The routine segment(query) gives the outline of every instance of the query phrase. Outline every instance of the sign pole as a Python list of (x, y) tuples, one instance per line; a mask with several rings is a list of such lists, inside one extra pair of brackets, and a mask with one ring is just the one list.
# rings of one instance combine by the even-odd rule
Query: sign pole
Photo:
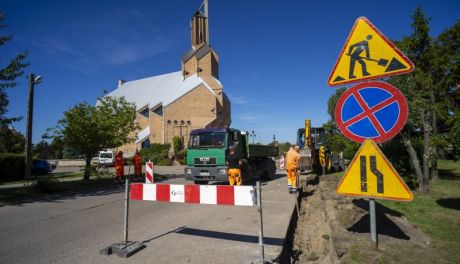
[(128, 175), (125, 176), (125, 184), (124, 211), (124, 215), (123, 234), (124, 232), (123, 242), (115, 243), (99, 251), (103, 255), (109, 255), (115, 252), (119, 257), (126, 258), (130, 257), (132, 255), (146, 247), (141, 242), (135, 241), (128, 241), (128, 226), (129, 204), (129, 183), (130, 165), (128, 171)]
[(371, 241), (371, 247), (373, 250), (377, 250), (378, 245), (377, 236), (376, 219), (375, 204), (375, 200), (373, 199), (369, 199), (369, 209), (370, 221)]
[(259, 235), (260, 258), (262, 264), (265, 263), (264, 258), (264, 252), (263, 233), (263, 220), (262, 207), (261, 188), (260, 181), (257, 181), (256, 183), (257, 201), (257, 205), (259, 213), (260, 224)]
[[(123, 226), (124, 234), (124, 243), (127, 243), (128, 241), (128, 220), (129, 214), (128, 216), (129, 208), (129, 169), (127, 177), (125, 177), (125, 195), (124, 199), (125, 199), (124, 203), (125, 207), (124, 214), (124, 228)], [(129, 168), (130, 170), (130, 167)]]

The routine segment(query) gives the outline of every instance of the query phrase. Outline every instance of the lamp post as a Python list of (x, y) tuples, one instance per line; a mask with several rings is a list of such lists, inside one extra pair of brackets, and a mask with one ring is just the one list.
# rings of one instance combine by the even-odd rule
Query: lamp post
[(254, 130), (253, 129), (250, 135), (251, 138), (252, 136), (252, 144), (254, 144), (254, 142), (256, 135)]
[(26, 165), (25, 176), (27, 178), (31, 177), (32, 163), (32, 133), (33, 113), (34, 91), (34, 85), (42, 82), (42, 76), (36, 76), (33, 74), (29, 74), (29, 89), (28, 104), (27, 127), (26, 135), (25, 158)]

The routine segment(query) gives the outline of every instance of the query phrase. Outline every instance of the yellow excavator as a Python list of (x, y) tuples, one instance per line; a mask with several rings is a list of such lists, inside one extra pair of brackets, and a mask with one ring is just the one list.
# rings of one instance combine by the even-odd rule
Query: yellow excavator
[(343, 170), (344, 166), (344, 161), (341, 154), (339, 155), (331, 152), (328, 148), (326, 141), (325, 128), (311, 127), (311, 120), (306, 119), (304, 128), (297, 129), (297, 144), (300, 148), (299, 152), (300, 156), (299, 164), (301, 172), (310, 173), (314, 171), (324, 173)]

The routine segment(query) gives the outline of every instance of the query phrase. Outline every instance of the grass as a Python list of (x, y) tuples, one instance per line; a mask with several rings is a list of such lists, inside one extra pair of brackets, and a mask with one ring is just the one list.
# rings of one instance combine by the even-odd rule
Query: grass
[(56, 179), (57, 180), (67, 178), (72, 178), (81, 177), (83, 176), (83, 172), (77, 172), (73, 173), (67, 172), (64, 172), (60, 173), (55, 173), (47, 175), (33, 176), (30, 179), (26, 180), (12, 181), (4, 183), (2, 183), (6, 185), (15, 184), (27, 184), (41, 179), (48, 178)]
[(432, 243), (437, 255), (437, 262), (442, 263), (460, 263), (460, 254), (457, 253), (460, 248), (460, 162), (441, 160), (438, 162), (440, 179), (435, 181), (430, 181), (430, 193), (426, 194), (419, 192), (414, 192), (414, 201), (408, 202), (380, 201), (381, 204), (394, 210), (401, 212), (408, 221), (414, 224), (433, 239)]

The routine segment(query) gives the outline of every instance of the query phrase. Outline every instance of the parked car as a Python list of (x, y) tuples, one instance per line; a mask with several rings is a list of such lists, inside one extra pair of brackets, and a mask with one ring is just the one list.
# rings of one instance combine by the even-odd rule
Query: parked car
[(53, 170), (51, 164), (46, 160), (33, 160), (32, 169), (32, 174), (38, 175), (42, 175), (47, 174)]

